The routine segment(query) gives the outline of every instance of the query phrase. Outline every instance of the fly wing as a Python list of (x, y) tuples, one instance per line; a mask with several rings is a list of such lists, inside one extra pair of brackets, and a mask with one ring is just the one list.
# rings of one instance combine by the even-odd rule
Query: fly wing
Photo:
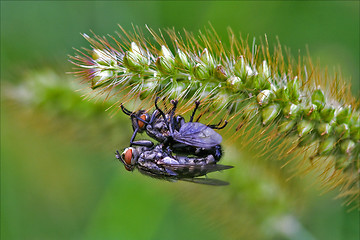
[(200, 184), (215, 186), (225, 186), (230, 184), (228, 182), (216, 179), (206, 178), (180, 178), (178, 177), (165, 175), (157, 174), (147, 171), (142, 170), (144, 169), (139, 169), (139, 171), (143, 174), (148, 176), (154, 178), (171, 182), (175, 182), (178, 180), (195, 183)]
[(185, 181), (195, 183), (208, 185), (217, 186), (224, 186), (229, 185), (229, 182), (223, 181), (218, 179), (204, 178), (182, 178), (181, 181)]
[(222, 140), (222, 138), (220, 134), (219, 134), (209, 127), (201, 123), (197, 122), (188, 122), (183, 124), (179, 130), (180, 131), (175, 131), (173, 136), (175, 140), (181, 143), (184, 143), (191, 146), (205, 148), (210, 148), (220, 144)]
[(192, 178), (196, 177), (203, 176), (211, 172), (220, 171), (228, 169), (233, 168), (233, 166), (231, 166), (216, 164), (195, 165), (193, 164), (164, 164), (163, 167), (169, 171), (176, 173), (178, 175), (176, 176), (178, 179), (187, 178)]
[(168, 181), (172, 182), (176, 182), (177, 181), (176, 174), (173, 176), (172, 176), (168, 174), (164, 174), (164, 172), (159, 172), (149, 171), (149, 169), (139, 168), (138, 167), (139, 172), (144, 175), (154, 178)]
[(208, 173), (216, 171), (220, 171), (228, 169), (233, 168), (233, 166), (222, 165), (216, 164), (198, 165), (182, 164), (161, 164), (161, 166), (156, 167), (144, 166), (138, 165), (137, 167), (140, 172), (145, 175), (155, 178), (173, 182), (179, 180), (196, 183), (209, 185), (220, 186), (228, 185), (229, 183), (221, 180), (208, 178), (197, 178), (197, 177), (206, 175)]

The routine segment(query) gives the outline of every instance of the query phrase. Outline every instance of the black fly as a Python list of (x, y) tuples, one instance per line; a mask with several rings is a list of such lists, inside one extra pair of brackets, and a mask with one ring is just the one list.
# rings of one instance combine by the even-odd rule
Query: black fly
[(174, 156), (169, 148), (164, 147), (161, 143), (157, 145), (152, 147), (141, 146), (135, 147), (129, 147), (124, 150), (122, 154), (116, 151), (116, 158), (120, 160), (128, 171), (132, 171), (136, 168), (143, 174), (156, 178), (171, 181), (175, 181), (179, 180), (210, 185), (228, 185), (229, 183), (217, 179), (203, 178), (198, 178), (212, 172), (224, 170), (232, 168), (232, 166), (222, 165), (216, 164), (216, 160), (212, 154), (202, 157)]
[(203, 157), (212, 154), (217, 161), (221, 159), (222, 153), (220, 144), (222, 140), (221, 135), (215, 132), (213, 129), (221, 129), (225, 127), (227, 123), (227, 121), (220, 127), (221, 122), (215, 125), (207, 125), (197, 122), (193, 122), (194, 115), (200, 103), (199, 101), (195, 101), (195, 107), (188, 123), (184, 119), (181, 115), (175, 116), (175, 111), (177, 107), (177, 101), (171, 101), (173, 108), (166, 115), (157, 105), (158, 98), (156, 98), (155, 103), (156, 110), (150, 115), (143, 110), (141, 110), (136, 113), (131, 112), (121, 105), (122, 111), (131, 117), (134, 132), (130, 141), (130, 146), (134, 145), (138, 146), (153, 147), (153, 142), (146, 140), (134, 141), (136, 134), (145, 131), (151, 137), (166, 146), (171, 146), (172, 150), (177, 153), (185, 153), (194, 155), (198, 157)]

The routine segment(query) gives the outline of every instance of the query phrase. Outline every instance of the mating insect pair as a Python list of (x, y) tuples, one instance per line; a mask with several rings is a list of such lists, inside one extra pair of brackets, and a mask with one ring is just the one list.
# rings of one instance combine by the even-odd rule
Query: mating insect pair
[[(175, 111), (177, 107), (177, 101), (171, 101), (173, 107), (166, 115), (158, 106), (156, 97), (155, 104), (156, 110), (150, 115), (143, 110), (134, 113), (121, 106), (123, 112), (131, 117), (134, 132), (130, 142), (130, 147), (126, 148), (121, 156), (117, 151), (116, 157), (123, 162), (127, 170), (131, 171), (136, 167), (143, 173), (150, 176), (169, 180), (182, 180), (214, 185), (224, 185), (228, 183), (214, 179), (202, 178), (200, 179), (196, 177), (205, 175), (210, 172), (224, 170), (232, 167), (216, 164), (220, 159), (222, 155), (221, 145), (222, 137), (212, 129), (223, 129), (226, 125), (227, 121), (220, 127), (221, 122), (215, 125), (207, 125), (197, 122), (193, 122), (194, 115), (201, 102), (196, 101), (194, 110), (190, 118), (190, 122), (186, 122), (182, 116), (175, 116)], [(159, 142), (155, 147), (153, 141), (145, 140), (134, 141), (137, 133), (145, 131), (151, 137)], [(173, 153), (182, 154), (186, 156), (173, 155)], [(134, 145), (139, 146), (135, 148), (131, 147)]]

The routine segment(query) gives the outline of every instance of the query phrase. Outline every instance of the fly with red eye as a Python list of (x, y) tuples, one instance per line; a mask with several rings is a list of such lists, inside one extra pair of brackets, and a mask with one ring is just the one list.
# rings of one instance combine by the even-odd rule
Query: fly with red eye
[(158, 98), (156, 98), (155, 103), (156, 110), (150, 115), (143, 110), (134, 113), (128, 110), (122, 105), (121, 106), (122, 111), (131, 117), (132, 125), (134, 132), (130, 141), (130, 145), (151, 147), (154, 145), (152, 141), (146, 140), (142, 140), (134, 141), (137, 133), (141, 133), (144, 131), (151, 137), (157, 141), (171, 147), (172, 151), (179, 153), (186, 153), (201, 157), (212, 154), (218, 162), (222, 155), (221, 143), (222, 139), (221, 135), (214, 131), (213, 129), (222, 129), (227, 125), (227, 121), (220, 127), (221, 121), (217, 124), (213, 125), (207, 125), (197, 122), (192, 122), (196, 111), (200, 105), (200, 101), (195, 101), (195, 107), (190, 118), (189, 122), (185, 122), (184, 118), (179, 115), (175, 116), (175, 111), (178, 103), (175, 99), (171, 101), (173, 107), (166, 115), (157, 105)]
[(116, 151), (116, 156), (124, 165), (127, 171), (132, 171), (136, 168), (143, 174), (155, 178), (170, 181), (176, 181), (178, 180), (217, 186), (228, 185), (229, 183), (221, 180), (208, 178), (200, 178), (200, 177), (212, 172), (225, 170), (233, 167), (231, 166), (216, 164), (216, 161), (211, 154), (203, 157), (199, 157), (179, 156), (173, 155), (171, 149), (166, 147), (162, 144), (159, 144), (153, 147), (142, 147), (142, 146), (126, 148), (122, 154)]

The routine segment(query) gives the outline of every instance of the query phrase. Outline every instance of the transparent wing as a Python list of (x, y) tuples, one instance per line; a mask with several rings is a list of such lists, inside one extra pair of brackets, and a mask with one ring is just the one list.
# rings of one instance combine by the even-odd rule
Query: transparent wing
[(174, 132), (174, 139), (179, 142), (196, 147), (209, 148), (218, 145), (222, 142), (222, 138), (220, 134), (219, 134), (209, 127), (201, 123), (197, 122), (188, 122), (183, 124), (179, 130)]
[(158, 174), (147, 171), (142, 170), (144, 169), (139, 170), (141, 169), (138, 170), (143, 174), (148, 176), (154, 178), (171, 182), (175, 182), (179, 180), (189, 182), (200, 184), (215, 186), (225, 186), (230, 184), (228, 182), (216, 179), (208, 178), (182, 178), (178, 176), (173, 176), (163, 175), (162, 173)]
[(185, 181), (200, 184), (202, 184), (216, 186), (224, 186), (229, 185), (229, 182), (223, 181), (218, 179), (204, 178), (182, 178), (181, 181)]
[(197, 177), (206, 175), (208, 173), (216, 171), (220, 171), (232, 168), (234, 167), (232, 166), (213, 164), (202, 165), (176, 164), (160, 164), (162, 165), (157, 167), (151, 166), (153, 167), (147, 166), (148, 167), (142, 166), (138, 166), (138, 170), (143, 174), (151, 177), (164, 180), (173, 182), (179, 180), (196, 183), (209, 185), (220, 186), (228, 185), (229, 183), (221, 180), (208, 178), (197, 178)]
[(172, 172), (177, 174), (176, 177), (180, 179), (185, 178), (192, 178), (196, 177), (203, 176), (211, 172), (220, 171), (228, 169), (233, 168), (233, 166), (222, 165), (216, 164), (194, 165), (186, 164), (164, 164), (163, 167), (168, 170)]

